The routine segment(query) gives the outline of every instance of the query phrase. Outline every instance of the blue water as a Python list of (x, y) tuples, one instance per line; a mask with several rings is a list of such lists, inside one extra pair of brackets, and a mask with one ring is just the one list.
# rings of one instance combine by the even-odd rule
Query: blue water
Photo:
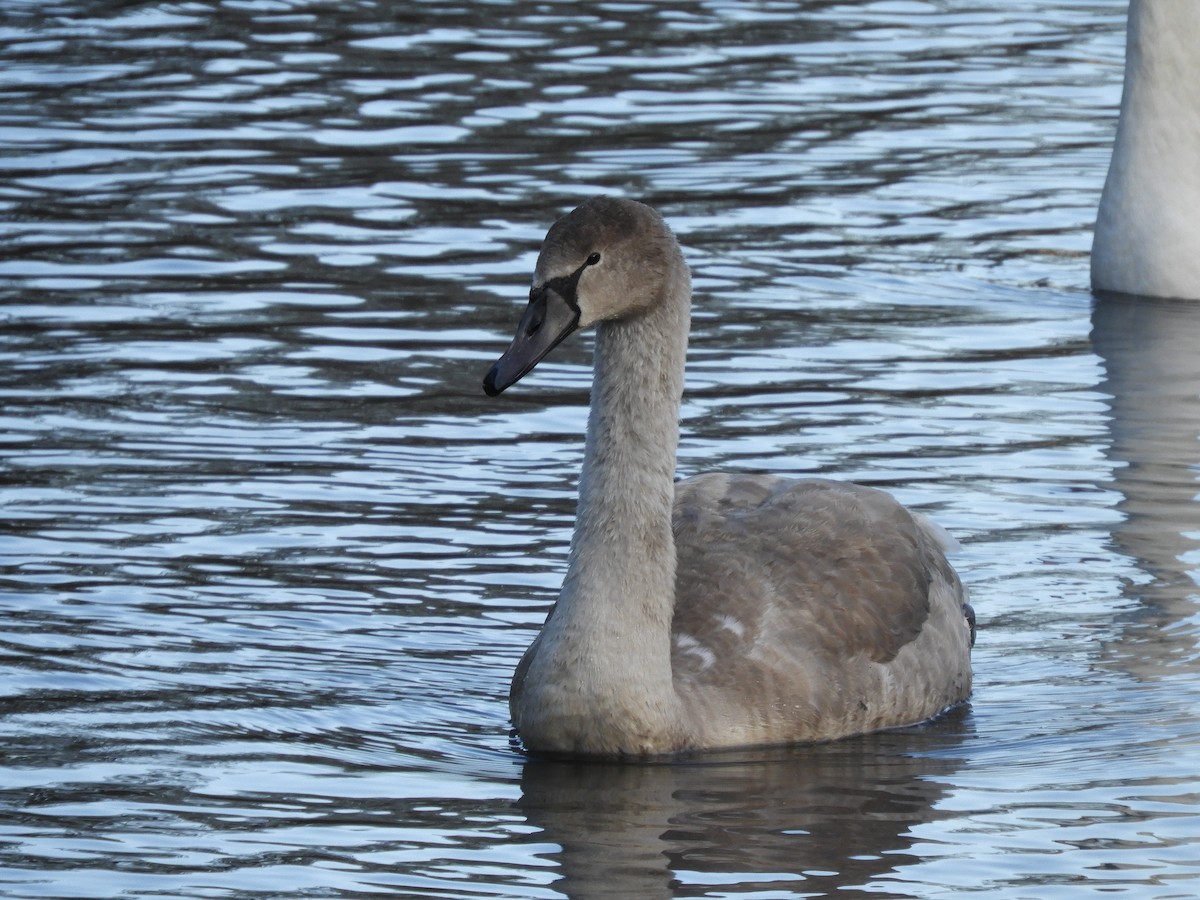
[[(1193, 897), (1200, 891), (1200, 306), (1090, 295), (1086, 260), (1120, 92), (1125, 4), (1118, 2), (547, 2), (433, 3), (242, 0), (153, 3), (16, 0), (0, 12), (0, 897), (211, 897), (684, 898)], [(542, 235), (555, 216), (598, 191), (638, 197), (661, 209), (683, 242), (697, 285), (679, 467), (828, 475), (885, 487), (950, 529), (980, 623), (972, 704), (930, 725), (826, 746), (727, 754), (676, 765), (584, 766), (527, 760), (510, 743), (507, 680), (557, 592), (570, 533), (589, 382), (589, 339), (567, 343), (514, 393), (485, 399), (479, 381), (512, 332)]]

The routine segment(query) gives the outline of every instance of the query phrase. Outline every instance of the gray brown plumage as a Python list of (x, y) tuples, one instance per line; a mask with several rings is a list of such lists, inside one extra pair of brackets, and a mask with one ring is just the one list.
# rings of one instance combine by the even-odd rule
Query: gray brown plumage
[(791, 480), (774, 476), (708, 474), (673, 483), (690, 302), (690, 275), (674, 237), (655, 211), (631, 201), (595, 197), (555, 224), (541, 250), (530, 301), (511, 346), (487, 375), (485, 390), (495, 395), (523, 376), (571, 330), (596, 325), (596, 362), (576, 527), (562, 593), (516, 671), (511, 692), (512, 720), (529, 750), (603, 757), (634, 757), (700, 749), (823, 740), (926, 720), (969, 696), (974, 622), (961, 583), (942, 552), (949, 536), (881, 491), (824, 479)]

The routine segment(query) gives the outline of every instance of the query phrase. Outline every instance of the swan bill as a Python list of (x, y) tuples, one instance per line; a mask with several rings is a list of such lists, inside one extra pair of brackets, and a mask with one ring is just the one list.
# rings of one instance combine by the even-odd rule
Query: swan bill
[(518, 324), (515, 336), (507, 349), (486, 374), (483, 384), (484, 391), (489, 396), (496, 396), (529, 373), (549, 352), (578, 327), (581, 311), (573, 299), (573, 291), (565, 292), (566, 296), (546, 285), (532, 291), (529, 303)]

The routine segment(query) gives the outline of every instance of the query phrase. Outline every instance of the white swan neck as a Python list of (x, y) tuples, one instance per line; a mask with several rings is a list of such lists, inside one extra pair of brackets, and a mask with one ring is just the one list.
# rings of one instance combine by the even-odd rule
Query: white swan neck
[(1200, 57), (1195, 43), (1200, 36), (1196, 31), (1200, 24), (1200, 6), (1188, 0), (1133, 0), (1130, 7), (1126, 50), (1125, 79), (1122, 97), (1122, 115), (1140, 131), (1148, 129), (1187, 135), (1187, 130), (1178, 126), (1188, 121), (1195, 122), (1200, 115), (1196, 102), (1196, 75), (1200, 73)]
[(1200, 142), (1200, 106), (1195, 95), (1200, 79), (1200, 3), (1193, 0), (1132, 0), (1129, 14), (1124, 83), (1117, 134), (1095, 228), (1092, 257), (1092, 282), (1095, 289), (1158, 296), (1200, 298)]

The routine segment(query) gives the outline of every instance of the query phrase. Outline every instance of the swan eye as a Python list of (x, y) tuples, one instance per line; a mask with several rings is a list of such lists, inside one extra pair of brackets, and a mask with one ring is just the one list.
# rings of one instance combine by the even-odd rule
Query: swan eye
[(601, 254), (597, 252), (592, 252), (594, 253), (590, 254), (586, 261), (586, 265), (591, 266), (599, 264), (601, 260)]

